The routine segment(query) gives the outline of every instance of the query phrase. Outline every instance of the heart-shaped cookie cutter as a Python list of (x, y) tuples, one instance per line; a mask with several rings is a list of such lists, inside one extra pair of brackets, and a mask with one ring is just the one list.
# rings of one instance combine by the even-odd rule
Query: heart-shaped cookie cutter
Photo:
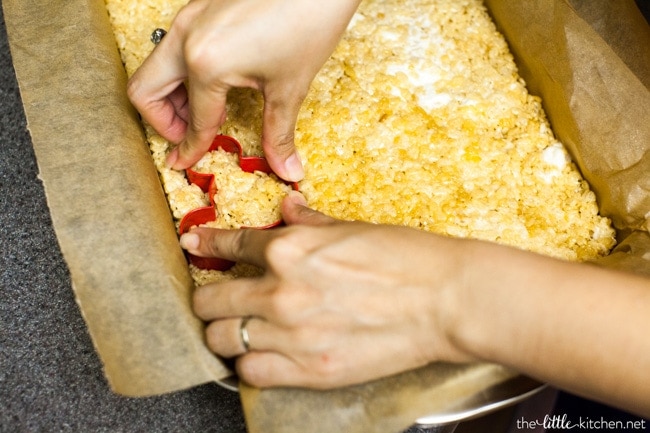
[[(210, 205), (192, 210), (183, 217), (179, 224), (179, 234), (188, 232), (193, 227), (217, 220), (218, 216), (214, 198), (218, 191), (218, 187), (215, 182), (213, 174), (198, 172), (188, 167), (185, 174), (188, 180), (199, 187), (203, 192), (208, 193)], [(273, 171), (264, 157), (256, 156), (244, 156), (241, 144), (232, 137), (224, 135), (217, 135), (207, 152), (219, 149), (238, 155), (239, 165), (242, 170), (249, 173), (258, 171), (272, 175)], [(234, 262), (222, 258), (203, 257), (187, 254), (189, 262), (200, 269), (204, 269), (225, 271), (233, 266)], [(268, 229), (281, 225), (283, 221), (279, 220), (263, 226), (241, 228)], [(283, 182), (297, 191), (299, 185), (295, 182)]]

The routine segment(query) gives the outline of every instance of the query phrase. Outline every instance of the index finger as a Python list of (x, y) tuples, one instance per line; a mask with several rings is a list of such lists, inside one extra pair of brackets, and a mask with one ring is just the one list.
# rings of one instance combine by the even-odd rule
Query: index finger
[(188, 91), (189, 117), (185, 138), (174, 151), (175, 155), (168, 160), (173, 168), (179, 170), (188, 168), (199, 160), (208, 150), (226, 117), (226, 102), (228, 90), (228, 86), (205, 83), (191, 75), (188, 79), (189, 87)]
[(229, 230), (197, 227), (179, 237), (181, 246), (191, 254), (202, 257), (217, 257), (237, 262), (244, 262), (265, 268), (267, 264), (265, 252), (270, 241), (275, 237), (274, 230), (243, 229)]
[(172, 142), (178, 142), (185, 134), (186, 122), (175, 103), (174, 99), (186, 76), (186, 71), (184, 62), (178, 51), (179, 47), (174, 32), (170, 31), (173, 37), (166, 37), (132, 76), (128, 83), (127, 93), (132, 103), (146, 121), (161, 135)]

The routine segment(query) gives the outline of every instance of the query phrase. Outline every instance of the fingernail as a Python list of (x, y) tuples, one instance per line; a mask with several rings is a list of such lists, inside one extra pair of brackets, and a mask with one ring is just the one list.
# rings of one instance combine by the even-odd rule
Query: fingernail
[(304, 170), (302, 164), (298, 156), (295, 152), (285, 160), (284, 165), (286, 176), (286, 180), (294, 182), (301, 181), (304, 177)]
[(195, 250), (199, 248), (200, 239), (198, 235), (193, 233), (186, 233), (180, 236), (180, 244), (183, 249), (188, 250)]

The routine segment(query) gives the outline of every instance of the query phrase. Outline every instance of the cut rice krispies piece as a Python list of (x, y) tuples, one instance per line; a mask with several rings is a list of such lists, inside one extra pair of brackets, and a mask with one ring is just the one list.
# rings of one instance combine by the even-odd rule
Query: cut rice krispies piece
[(263, 227), (281, 221), (280, 206), (281, 200), (292, 190), (275, 175), (257, 171), (251, 173), (240, 170), (238, 155), (218, 149), (207, 153), (194, 167), (195, 172), (212, 174), (218, 190), (214, 197), (218, 218), (212, 223), (207, 223), (206, 226), (220, 228)]

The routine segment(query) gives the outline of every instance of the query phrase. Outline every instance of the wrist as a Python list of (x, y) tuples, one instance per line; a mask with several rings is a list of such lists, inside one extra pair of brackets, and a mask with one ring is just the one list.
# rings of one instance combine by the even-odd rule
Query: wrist
[(478, 361), (495, 362), (495, 357), (491, 346), (495, 341), (494, 334), (499, 332), (499, 321), (503, 318), (504, 308), (508, 301), (504, 296), (508, 296), (503, 289), (509, 284), (501, 277), (508, 274), (508, 268), (502, 271), (503, 263), (508, 265), (509, 261), (501, 255), (507, 256), (511, 249), (496, 244), (474, 240), (458, 240), (459, 246), (456, 260), (458, 265), (454, 279), (455, 283), (446, 290), (444, 306), (444, 311), (440, 312), (443, 322), (441, 326), (455, 358), (449, 361)]
[(431, 325), (433, 340), (429, 339), (430, 353), (430, 361), (471, 362), (479, 360), (476, 353), (472, 349), (472, 338), (476, 333), (470, 329), (477, 324), (467, 306), (479, 301), (472, 300), (476, 267), (473, 257), (477, 254), (474, 240), (442, 238), (438, 240), (430, 247), (432, 251), (445, 251), (439, 257), (442, 262), (430, 266), (431, 276), (429, 282), (430, 286), (428, 291), (431, 295), (429, 299), (429, 317), (433, 318)]

